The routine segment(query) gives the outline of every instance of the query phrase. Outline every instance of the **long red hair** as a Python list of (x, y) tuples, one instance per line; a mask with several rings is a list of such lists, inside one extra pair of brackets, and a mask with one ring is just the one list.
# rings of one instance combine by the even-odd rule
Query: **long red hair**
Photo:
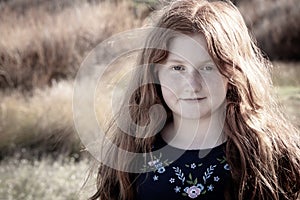
[[(229, 84), (227, 95), (227, 101), (225, 127), (224, 131), (227, 138), (226, 155), (227, 161), (231, 167), (231, 172), (234, 185), (235, 196), (230, 198), (239, 199), (297, 199), (300, 192), (300, 162), (299, 131), (287, 121), (274, 98), (272, 83), (270, 72), (272, 65), (262, 54), (249, 34), (243, 18), (237, 8), (229, 2), (210, 2), (203, 0), (178, 0), (170, 3), (166, 8), (162, 9), (162, 13), (155, 26), (186, 34), (200, 33), (204, 35), (207, 42), (209, 53), (223, 75), (228, 78)], [(135, 188), (132, 187), (134, 178), (132, 174), (120, 171), (101, 165), (98, 172), (97, 192), (89, 199), (134, 199)], [(146, 45), (140, 56), (139, 64), (145, 67), (131, 84), (149, 83), (157, 78), (153, 70), (155, 64), (163, 62), (168, 56), (167, 46), (171, 36), (167, 32), (153, 31), (149, 35)], [(147, 84), (138, 88), (134, 93), (130, 94), (129, 108), (131, 117), (136, 124), (149, 124), (149, 109), (156, 104), (164, 105), (167, 115), (167, 120), (171, 120), (171, 113), (164, 103), (159, 86), (155, 84)], [(113, 142), (121, 148), (133, 152), (148, 152), (153, 143), (154, 137), (133, 137), (137, 135), (156, 135), (158, 126), (147, 129), (148, 133), (141, 133), (139, 129), (128, 128), (132, 133), (132, 137), (118, 129), (115, 118), (107, 132), (113, 136)], [(120, 161), (125, 158), (115, 152), (111, 152), (110, 156)], [(156, 118), (156, 124), (164, 123), (165, 119), (158, 114)], [(158, 48), (146, 48), (154, 45)]]

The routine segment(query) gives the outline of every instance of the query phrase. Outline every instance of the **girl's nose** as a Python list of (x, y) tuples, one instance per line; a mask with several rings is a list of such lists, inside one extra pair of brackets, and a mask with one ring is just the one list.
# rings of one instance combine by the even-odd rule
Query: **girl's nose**
[(200, 92), (201, 88), (202, 90), (203, 81), (202, 77), (198, 70), (194, 70), (188, 74), (187, 79), (187, 88), (185, 88), (185, 90), (195, 92)]

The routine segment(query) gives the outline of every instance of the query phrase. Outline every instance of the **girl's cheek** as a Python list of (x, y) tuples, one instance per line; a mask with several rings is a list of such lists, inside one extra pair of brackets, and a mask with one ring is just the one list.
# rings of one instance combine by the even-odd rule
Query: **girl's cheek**
[(169, 108), (171, 108), (177, 101), (177, 95), (173, 92), (175, 91), (170, 90), (170, 88), (162, 87), (162, 92), (164, 101), (165, 101)]
[(169, 97), (176, 96), (177, 91), (178, 87), (175, 86), (177, 85), (172, 84), (174, 85), (162, 85), (161, 88), (162, 86), (162, 91), (164, 95), (165, 96)]
[(162, 84), (168, 87), (173, 87), (177, 85), (178, 86), (180, 84), (185, 81), (185, 80), (184, 76), (172, 73), (166, 73), (165, 72), (164, 77), (160, 78), (160, 80), (161, 84)]

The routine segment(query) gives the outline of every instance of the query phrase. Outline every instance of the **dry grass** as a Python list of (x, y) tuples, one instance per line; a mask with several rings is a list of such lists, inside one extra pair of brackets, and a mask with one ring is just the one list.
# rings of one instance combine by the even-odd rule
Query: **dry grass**
[(0, 93), (0, 119), (0, 149), (2, 149), (1, 153), (8, 153), (10, 150), (15, 149), (19, 150), (23, 147), (30, 147), (35, 148), (42, 152), (53, 152), (57, 150), (61, 153), (64, 152), (69, 153), (74, 151), (79, 152), (79, 142), (73, 127), (72, 110), (72, 84), (69, 82), (63, 82), (54, 83), (52, 88), (47, 87), (42, 89), (35, 89), (32, 96), (25, 96), (21, 93), (17, 91), (10, 92), (10, 94), (4, 93)]
[[(74, 125), (72, 105), (73, 97), (73, 81), (62, 81), (58, 82), (54, 82), (51, 87), (47, 86), (33, 89), (30, 95), (23, 94), (21, 91), (15, 90), (0, 93), (0, 157), (9, 155), (24, 148), (30, 148), (33, 153), (49, 153), (57, 155), (62, 154), (79, 153), (83, 148), (81, 144), (79, 136), (88, 137), (82, 133), (78, 136), (77, 132)], [(119, 87), (124, 87), (124, 83), (116, 88), (114, 88), (116, 82), (119, 82), (124, 72), (124, 60), (122, 59), (114, 64), (114, 69), (118, 69), (117, 65), (122, 66), (122, 70), (108, 71), (105, 77), (98, 84), (95, 97), (95, 112), (98, 121), (102, 127), (112, 114), (111, 100), (112, 96), (112, 92), (117, 92), (119, 97), (123, 90)], [(85, 96), (85, 91), (83, 88), (81, 96)], [(89, 119), (85, 117), (86, 123), (89, 124)]]
[(90, 169), (91, 163), (90, 161), (85, 159), (80, 162), (76, 162), (72, 159), (60, 158), (54, 161), (49, 158), (44, 158), (41, 160), (33, 160), (19, 159), (17, 155), (9, 159), (5, 160), (0, 163), (0, 174), (1, 178), (0, 183), (0, 200), (35, 200), (39, 199), (48, 200), (72, 200), (87, 199), (94, 192), (95, 186), (91, 183), (95, 181), (95, 177), (91, 175), (89, 182), (83, 187), (85, 181), (87, 177), (86, 175)]
[(21, 15), (8, 8), (2, 8), (0, 16), (0, 33), (1, 37), (0, 42), (0, 88), (11, 88), (32, 89), (32, 87), (49, 85), (53, 79), (56, 80), (70, 78), (74, 77), (81, 62), (88, 52), (97, 44), (115, 33), (130, 29), (140, 25), (140, 21), (135, 18), (129, 3), (125, 2), (117, 5), (107, 3), (91, 4), (81, 2), (57, 12), (47, 12), (43, 7), (34, 9), (28, 9)]

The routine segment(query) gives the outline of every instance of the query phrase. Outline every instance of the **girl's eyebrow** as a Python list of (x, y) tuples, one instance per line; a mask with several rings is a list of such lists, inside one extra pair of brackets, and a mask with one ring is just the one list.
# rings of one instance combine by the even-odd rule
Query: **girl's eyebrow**
[[(171, 62), (184, 64), (187, 63), (191, 63), (189, 62), (188, 62), (182, 59), (174, 58), (169, 58), (171, 59), (167, 59), (166, 62)], [(201, 62), (197, 63), (197, 65), (205, 64), (209, 63), (213, 63), (213, 61), (208, 59), (209, 60), (205, 60)]]
[(168, 59), (165, 61), (170, 62), (182, 63), (186, 63), (186, 61), (180, 59), (174, 58), (170, 58), (172, 59)]

